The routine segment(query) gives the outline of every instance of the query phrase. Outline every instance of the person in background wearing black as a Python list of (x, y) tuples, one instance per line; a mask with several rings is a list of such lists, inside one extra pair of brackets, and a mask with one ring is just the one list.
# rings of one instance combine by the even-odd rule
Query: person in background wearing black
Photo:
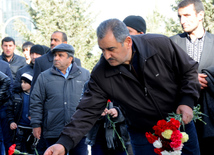
[(21, 84), (21, 77), (23, 73), (30, 72), (32, 76), (33, 74), (33, 70), (35, 62), (35, 59), (38, 58), (44, 54), (45, 54), (46, 51), (45, 50), (44, 45), (42, 45), (36, 44), (38, 45), (33, 45), (30, 50), (30, 60), (31, 58), (30, 64), (28, 64), (18, 70), (16, 74), (16, 78), (14, 83), (13, 90), (16, 93), (18, 93), (22, 91)]
[[(11, 138), (11, 134), (13, 133), (9, 132), (12, 130), (10, 130), (6, 115), (7, 104), (6, 100), (3, 104), (2, 102), (2, 106), (0, 106), (0, 153), (3, 154), (7, 154), (7, 150), (6, 151), (4, 150), (9, 148), (12, 143)], [(10, 78), (10, 85), (8, 90), (10, 91), (10, 94), (12, 94), (13, 80), (12, 74), (8, 63), (2, 60), (0, 60), (0, 71), (6, 75)]]

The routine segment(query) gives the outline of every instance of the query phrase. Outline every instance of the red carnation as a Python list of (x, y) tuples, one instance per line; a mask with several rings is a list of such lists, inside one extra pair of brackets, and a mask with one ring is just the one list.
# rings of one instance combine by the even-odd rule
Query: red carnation
[(8, 152), (9, 155), (13, 155), (13, 154), (15, 151), (16, 144), (14, 144), (10, 146)]
[(161, 134), (166, 128), (166, 124), (168, 123), (164, 120), (159, 120), (157, 123), (157, 125), (153, 126), (153, 130), (154, 130), (156, 135), (161, 136)]
[(171, 136), (171, 139), (172, 141), (181, 140), (182, 136), (182, 135), (179, 130), (175, 130), (175, 132), (174, 130)]
[(163, 151), (160, 147), (160, 150), (159, 148), (155, 148), (154, 151), (156, 154), (161, 155), (162, 150)]
[(170, 126), (171, 130), (175, 130), (179, 129), (180, 125), (180, 122), (179, 121), (174, 119), (175, 118), (171, 118), (169, 122), (168, 122)]
[(171, 148), (177, 148), (181, 146), (182, 142), (181, 140), (175, 140), (177, 141), (172, 141), (170, 144)]
[(26, 153), (20, 152), (19, 150), (15, 149), (16, 145), (17, 144), (14, 144), (10, 146), (8, 151), (8, 155), (19, 154), (28, 154)]
[(145, 137), (146, 135), (146, 137), (149, 142), (149, 143), (153, 144), (157, 139), (158, 141), (158, 137), (155, 136), (149, 132), (146, 132)]

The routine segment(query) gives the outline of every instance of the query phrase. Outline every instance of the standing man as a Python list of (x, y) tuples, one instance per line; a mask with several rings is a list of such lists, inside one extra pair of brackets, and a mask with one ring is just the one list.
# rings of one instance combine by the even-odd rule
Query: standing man
[(103, 53), (99, 61), (92, 71), (90, 79), (88, 83), (88, 88), (82, 97), (75, 113), (72, 117), (70, 123), (65, 126), (57, 143), (46, 150), (45, 155), (58, 154), (65, 154), (65, 150), (70, 151), (91, 128), (105, 108), (107, 100), (109, 99), (118, 103), (124, 113), (126, 120), (129, 132), (131, 138), (132, 148), (135, 155), (155, 155), (153, 145), (149, 143), (145, 136), (145, 132), (152, 131), (153, 126), (161, 119), (166, 119), (168, 113), (175, 112), (182, 115), (182, 119), (185, 124), (185, 130), (191, 140), (186, 143), (183, 148), (183, 155), (199, 155), (199, 149), (197, 136), (194, 124), (192, 120), (193, 116), (192, 108), (199, 97), (199, 83), (197, 77), (197, 70), (198, 64), (193, 60), (180, 48), (167, 37), (161, 35), (151, 34), (130, 36), (125, 24), (117, 19), (110, 19), (101, 23), (97, 29), (98, 44)]
[(1, 57), (0, 55), (0, 60), (3, 60), (9, 63), (13, 78), (13, 80), (15, 80), (16, 72), (22, 67), (26, 65), (26, 59), (23, 57), (15, 54), (14, 51), (16, 47), (15, 42), (16, 41), (12, 38), (10, 37), (6, 37), (2, 40), (2, 44), (1, 46), (3, 50)]
[(126, 25), (129, 31), (130, 35), (132, 35), (145, 34), (146, 32), (146, 23), (144, 19), (140, 16), (132, 15), (128, 16), (122, 21), (126, 24)]
[(3, 155), (5, 154), (4, 140), (3, 137), (4, 139), (2, 132), (2, 125), (5, 125), (2, 123), (6, 123), (7, 125), (7, 122), (3, 122), (1, 118), (6, 116), (2, 115), (1, 111), (1, 107), (4, 106), (5, 102), (7, 102), (10, 96), (11, 96), (10, 89), (10, 82), (11, 84), (10, 80), (12, 80), (7, 75), (0, 71), (0, 154)]
[[(35, 61), (34, 70), (34, 75), (31, 87), (32, 90), (34, 86), (34, 85), (39, 74), (44, 71), (52, 67), (53, 63), (53, 57), (54, 57), (51, 51), (54, 47), (62, 43), (67, 44), (67, 35), (63, 32), (59, 31), (55, 31), (51, 36), (50, 49), (48, 53), (43, 56), (39, 58)], [(81, 66), (81, 64), (80, 59), (76, 58), (74, 58), (74, 61), (78, 64), (76, 65)]]
[[(53, 67), (43, 72), (39, 75), (34, 88), (32, 91), (31, 96), (30, 112), (31, 118), (31, 124), (33, 128), (33, 133), (36, 138), (40, 139), (41, 133), (41, 126), (43, 126), (43, 135), (47, 145), (50, 146), (55, 143), (56, 143), (64, 126), (69, 123), (71, 117), (74, 113), (78, 104), (82, 91), (85, 82), (88, 81), (90, 75), (89, 71), (83, 68), (78, 66), (74, 61), (74, 49), (71, 45), (65, 44), (60, 44), (53, 48), (52, 53), (53, 51), (54, 58)], [(87, 155), (87, 146), (85, 143), (85, 137), (81, 141), (70, 153), (77, 155)]]
[[(214, 121), (213, 116), (209, 111), (214, 111), (212, 107), (213, 103), (211, 100), (203, 102), (208, 97), (204, 97), (205, 93), (209, 92), (213, 89), (208, 86), (213, 84), (207, 82), (207, 75), (203, 73), (206, 69), (214, 75), (213, 69), (214, 65), (214, 35), (206, 32), (203, 26), (203, 22), (205, 11), (204, 13), (204, 8), (203, 3), (199, 0), (182, 0), (178, 5), (178, 16), (180, 20), (181, 25), (184, 31), (184, 33), (173, 36), (171, 38), (174, 42), (178, 44), (189, 56), (199, 63), (198, 72), (198, 78), (201, 85), (201, 96), (199, 102), (202, 106), (203, 113), (204, 113), (210, 117), (204, 117), (204, 121), (208, 124), (206, 125), (200, 122), (196, 123), (199, 140), (200, 144), (201, 154), (204, 155), (210, 154), (214, 154), (214, 150), (212, 148), (212, 143), (214, 140), (214, 123), (211, 123)], [(213, 96), (214, 94), (212, 93), (209, 95)]]
[(21, 78), (22, 74), (27, 72), (31, 73), (32, 76), (33, 74), (33, 68), (35, 63), (35, 59), (40, 57), (41, 56), (46, 53), (44, 46), (37, 44), (38, 45), (33, 45), (30, 50), (30, 64), (28, 64), (23, 67), (17, 71), (16, 78), (14, 84), (13, 91), (17, 93), (20, 93), (18, 92), (22, 91), (21, 84)]
[[(0, 107), (0, 153), (3, 154), (7, 154), (7, 151), (9, 147), (10, 147), (12, 143), (11, 138), (11, 134), (9, 124), (6, 122), (8, 122), (6, 114), (7, 105), (6, 103), (8, 102), (4, 101)], [(12, 75), (9, 64), (6, 62), (2, 60), (0, 60), (0, 71), (6, 75), (10, 78), (10, 85), (9, 90), (12, 95), (13, 80)]]

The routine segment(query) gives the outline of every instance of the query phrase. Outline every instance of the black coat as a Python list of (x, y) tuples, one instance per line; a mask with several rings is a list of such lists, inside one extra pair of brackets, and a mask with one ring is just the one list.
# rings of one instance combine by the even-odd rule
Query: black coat
[(8, 63), (2, 60), (0, 60), (0, 71), (7, 75), (10, 79), (10, 91), (12, 95), (13, 82), (13, 79), (11, 71)]
[(10, 91), (9, 87), (10, 89), (10, 78), (2, 72), (0, 70), (0, 108), (9, 98), (11, 94)]
[(23, 107), (23, 92), (21, 93), (14, 93), (10, 100), (9, 101), (9, 106), (7, 108), (7, 113), (8, 123), (11, 124), (13, 122), (15, 122), (17, 125), (22, 115)]
[(201, 97), (200, 101), (202, 101), (201, 104), (203, 112), (203, 113), (207, 115), (203, 117), (203, 121), (207, 123), (206, 125), (202, 123), (200, 123), (202, 128), (203, 133), (198, 133), (203, 135), (200, 135), (204, 138), (210, 137), (214, 137), (214, 68), (213, 66), (211, 67), (206, 68), (208, 69), (203, 69), (202, 72), (203, 73), (207, 75), (206, 79), (208, 83), (208, 87), (206, 87), (203, 91), (202, 89)]
[[(34, 70), (34, 74), (31, 86), (31, 90), (33, 89), (34, 85), (39, 74), (44, 71), (52, 67), (53, 65), (53, 58), (54, 56), (50, 50), (49, 52), (36, 59), (35, 58)], [(80, 59), (79, 59), (75, 57), (74, 61), (75, 61), (78, 66), (82, 66), (81, 65)]]
[(152, 131), (152, 127), (161, 119), (166, 119), (168, 114), (176, 110), (179, 105), (186, 105), (192, 107), (199, 97), (200, 85), (198, 81), (198, 76), (197, 71), (198, 63), (192, 59), (179, 47), (168, 38), (162, 35), (147, 34), (143, 35), (132, 36), (133, 45), (139, 54), (138, 60), (139, 62), (139, 70), (142, 75), (141, 81), (145, 81), (140, 83), (138, 79), (123, 65), (114, 66), (110, 66), (103, 56), (94, 68), (91, 74), (91, 77), (88, 83), (89, 89), (85, 91), (84, 95), (83, 95), (76, 112), (72, 117), (70, 124), (66, 125), (58, 142), (63, 145), (68, 150), (76, 145), (81, 138), (88, 132), (96, 121), (100, 116), (106, 106), (107, 98), (118, 103), (124, 113), (128, 126), (141, 132)]

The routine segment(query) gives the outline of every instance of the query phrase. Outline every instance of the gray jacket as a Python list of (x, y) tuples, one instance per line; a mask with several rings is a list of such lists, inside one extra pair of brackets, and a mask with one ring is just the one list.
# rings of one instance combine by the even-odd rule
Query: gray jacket
[(69, 75), (66, 79), (53, 67), (41, 73), (38, 78), (36, 82), (30, 98), (30, 106), (31, 124), (33, 128), (43, 126), (43, 132), (44, 138), (58, 138), (64, 126), (69, 123), (71, 117), (74, 113), (78, 104), (79, 100), (81, 96), (82, 90), (85, 83), (89, 78), (90, 74), (89, 71), (83, 68), (76, 65), (74, 62), (72, 68)]
[(9, 63), (13, 79), (14, 80), (15, 80), (16, 74), (17, 71), (21, 68), (27, 64), (26, 61), (26, 59), (24, 57), (14, 54), (11, 60), (9, 61), (11, 62), (8, 62), (3, 52), (1, 56), (0, 54), (0, 60), (3, 60)]
[[(214, 51), (214, 35), (207, 32), (206, 31), (204, 42), (203, 49), (200, 62), (199, 63), (198, 71), (201, 73), (202, 69), (205, 69), (211, 66), (214, 66), (214, 57), (213, 59)], [(181, 33), (183, 34), (178, 34), (171, 37), (169, 38), (177, 44), (186, 52), (187, 52), (186, 41), (186, 33)]]

